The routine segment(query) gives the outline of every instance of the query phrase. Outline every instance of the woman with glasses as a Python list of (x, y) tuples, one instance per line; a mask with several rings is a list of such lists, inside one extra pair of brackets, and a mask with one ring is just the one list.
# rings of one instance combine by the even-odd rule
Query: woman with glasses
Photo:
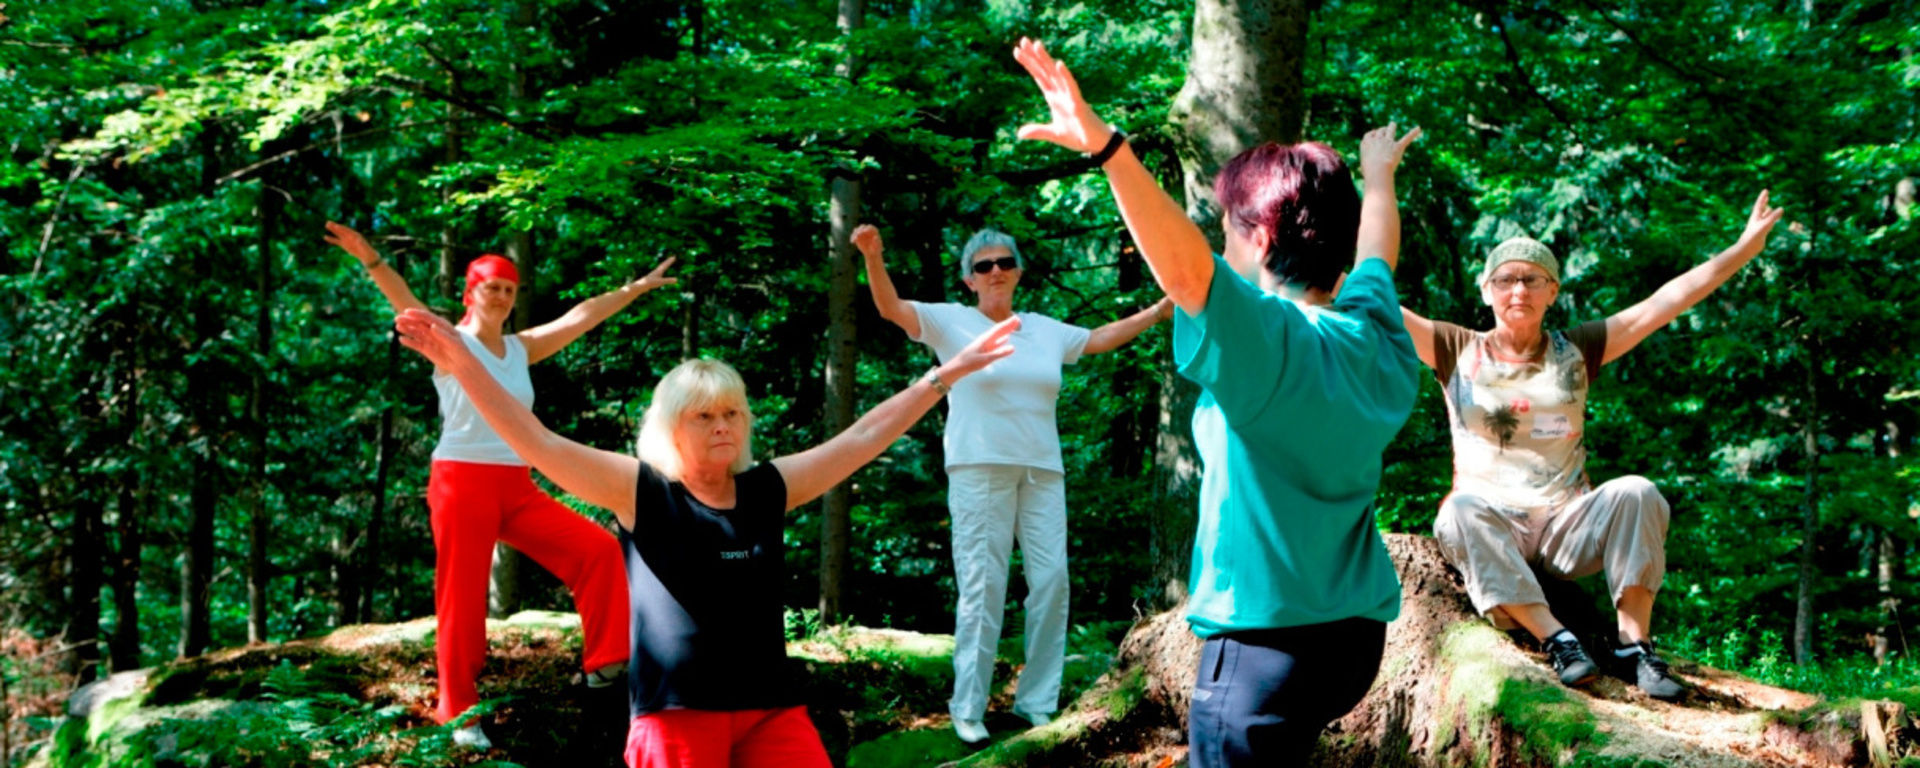
[(1556, 578), (1575, 579), (1605, 570), (1618, 621), (1617, 644), (1610, 653), (1620, 670), (1632, 665), (1637, 685), (1655, 698), (1672, 699), (1684, 693), (1651, 641), (1651, 614), (1664, 574), (1669, 505), (1654, 485), (1641, 476), (1623, 476), (1593, 487), (1584, 469), (1584, 417), (1588, 387), (1599, 371), (1712, 292), (1763, 249), (1770, 230), (1782, 214), (1761, 192), (1735, 245), (1668, 283), (1650, 297), (1614, 315), (1561, 330), (1543, 329), (1542, 318), (1559, 294), (1560, 264), (1545, 244), (1526, 238), (1509, 239), (1490, 251), (1479, 280), (1482, 300), (1493, 310), (1494, 328), (1482, 333), (1401, 310), (1420, 359), (1437, 374), (1449, 412), (1455, 463), (1453, 491), (1442, 501), (1434, 531), (1444, 554), (1462, 573), (1474, 607), (1504, 630), (1517, 624), (1542, 641), (1563, 684), (1583, 685), (1599, 675), (1594, 660), (1549, 610), (1534, 569)]
[(952, 386), (944, 444), (958, 597), (954, 660), (956, 679), (950, 710), (957, 735), (969, 743), (989, 737), (983, 722), (1003, 617), (1010, 556), (1016, 538), (1023, 552), (1027, 586), (1024, 665), (1013, 709), (1034, 725), (1046, 724), (1058, 707), (1068, 621), (1067, 529), (1063, 466), (1055, 416), (1063, 365), (1119, 347), (1171, 313), (1171, 303), (1164, 299), (1146, 310), (1091, 330), (1032, 313), (1015, 313), (1012, 299), (1025, 265), (1012, 237), (987, 228), (973, 234), (963, 249), (959, 263), (963, 285), (978, 298), (974, 306), (901, 300), (884, 268), (880, 232), (866, 224), (852, 234), (853, 244), (862, 252), (875, 303), (881, 315), (933, 350), (943, 364), (986, 329), (1017, 314), (1022, 324), (1013, 337), (1014, 355)]

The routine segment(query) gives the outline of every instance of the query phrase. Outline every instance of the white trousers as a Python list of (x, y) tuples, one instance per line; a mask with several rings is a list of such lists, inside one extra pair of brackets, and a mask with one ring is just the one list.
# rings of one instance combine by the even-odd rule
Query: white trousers
[(1024, 556), (1024, 572), (1029, 593), (1026, 601), (1025, 666), (1021, 674), (1013, 708), (1019, 713), (1050, 714), (1057, 711), (1069, 614), (1069, 586), (1064, 476), (1058, 472), (1011, 465), (968, 465), (949, 468), (949, 498), (958, 599), (954, 649), (955, 686), (949, 712), (957, 719), (980, 720), (984, 718), (1003, 621), (1012, 547), (1017, 539)]

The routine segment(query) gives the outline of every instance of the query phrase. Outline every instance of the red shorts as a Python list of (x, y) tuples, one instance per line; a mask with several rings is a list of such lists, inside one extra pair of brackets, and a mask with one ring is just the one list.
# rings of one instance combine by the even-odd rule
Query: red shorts
[(804, 707), (726, 711), (670, 709), (631, 719), (625, 755), (628, 768), (832, 768), (823, 744)]

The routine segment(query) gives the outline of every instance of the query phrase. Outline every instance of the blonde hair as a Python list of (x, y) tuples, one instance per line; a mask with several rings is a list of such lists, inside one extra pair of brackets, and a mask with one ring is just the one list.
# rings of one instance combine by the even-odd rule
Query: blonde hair
[(674, 440), (674, 430), (681, 416), (688, 411), (724, 404), (737, 405), (744, 414), (747, 422), (739, 454), (729, 468), (736, 475), (752, 464), (752, 414), (747, 401), (744, 381), (738, 372), (725, 362), (709, 359), (691, 359), (681, 363), (662, 378), (645, 413), (636, 446), (637, 457), (671, 482), (679, 480), (685, 470)]

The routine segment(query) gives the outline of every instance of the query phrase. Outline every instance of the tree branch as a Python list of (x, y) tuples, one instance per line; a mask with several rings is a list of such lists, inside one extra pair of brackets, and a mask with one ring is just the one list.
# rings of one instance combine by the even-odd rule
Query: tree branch
[(271, 164), (300, 154), (329, 146), (336, 146), (344, 141), (421, 126), (436, 126), (480, 119), (478, 118), (457, 118), (451, 119), (424, 121), (416, 121), (370, 129), (354, 133), (341, 135), (308, 144), (304, 146), (278, 153), (228, 173), (215, 180), (214, 185), (218, 185), (241, 179), (251, 173)]

